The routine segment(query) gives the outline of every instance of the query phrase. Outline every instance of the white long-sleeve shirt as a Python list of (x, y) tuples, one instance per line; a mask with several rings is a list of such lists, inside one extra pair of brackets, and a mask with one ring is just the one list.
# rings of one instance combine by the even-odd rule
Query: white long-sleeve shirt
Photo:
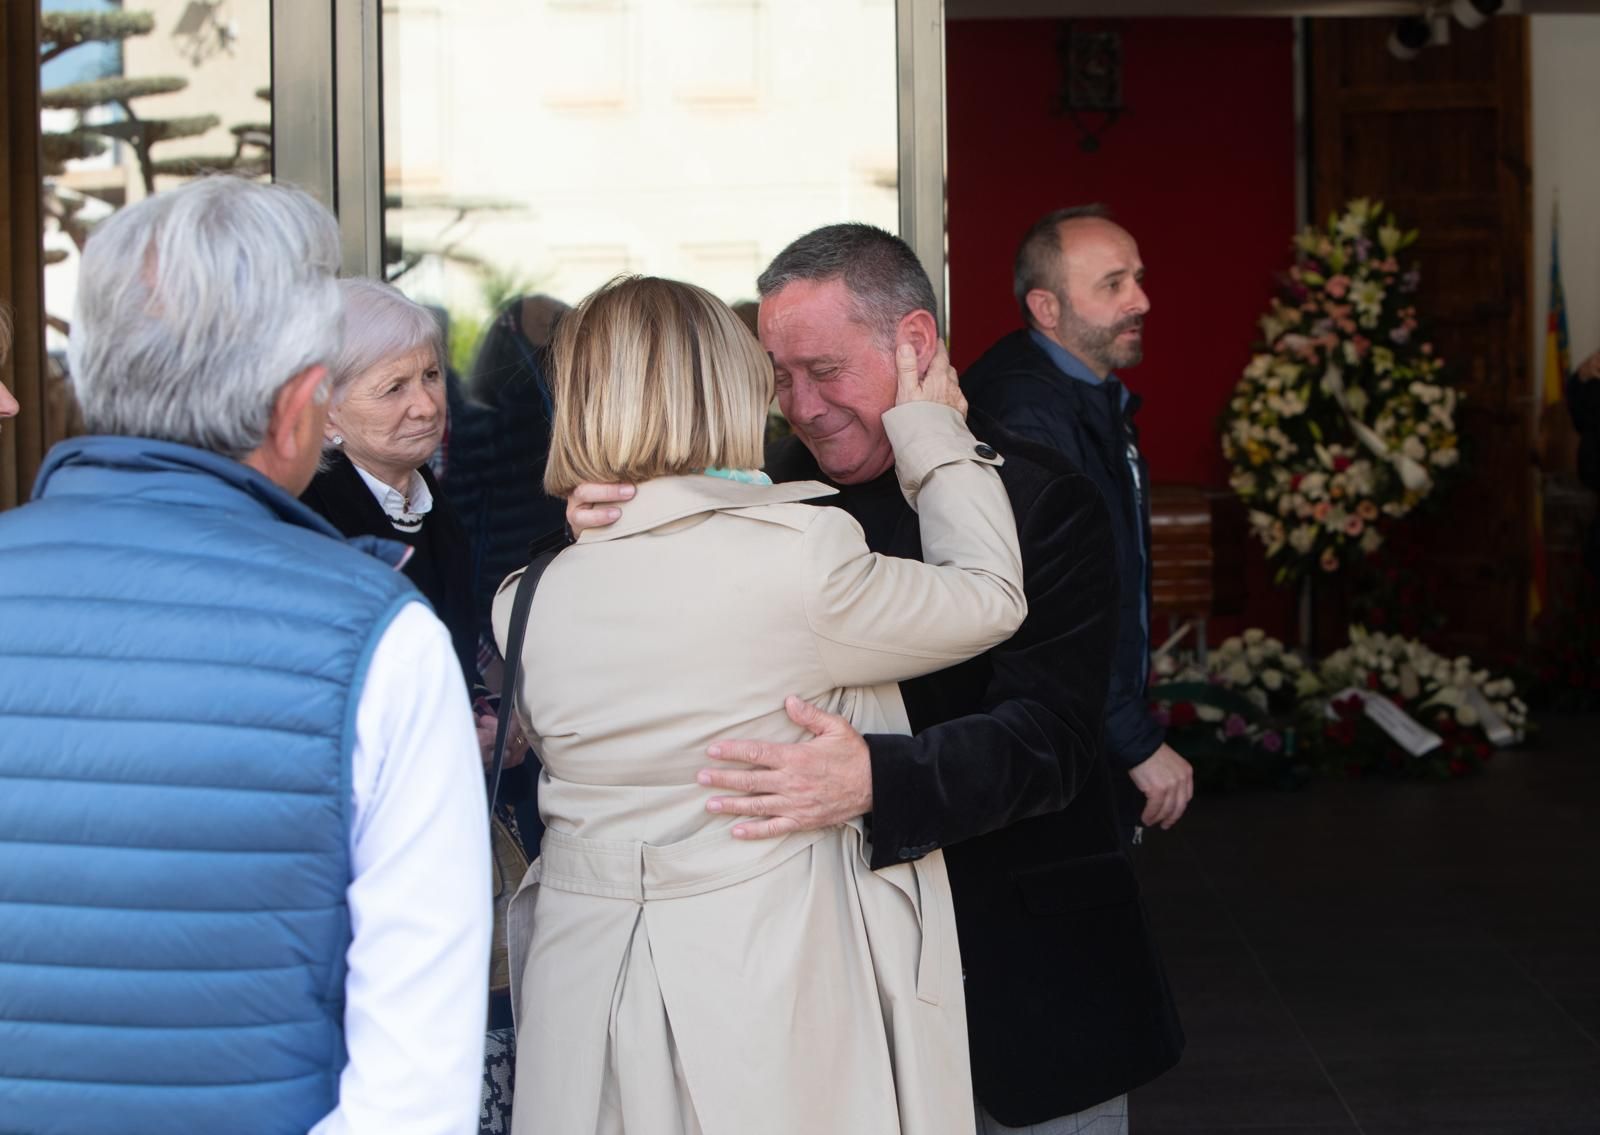
[(399, 612), (375, 648), (358, 706), (356, 742), (352, 762), (353, 820), (350, 834), (353, 877), (347, 890), (353, 939), (347, 954), (345, 1033), (348, 1062), (341, 1076), (338, 1106), (311, 1130), (313, 1135), (475, 1135), (478, 1129), (492, 915), (487, 809), (476, 736), (459, 666), (446, 628), (421, 603), (412, 603)]

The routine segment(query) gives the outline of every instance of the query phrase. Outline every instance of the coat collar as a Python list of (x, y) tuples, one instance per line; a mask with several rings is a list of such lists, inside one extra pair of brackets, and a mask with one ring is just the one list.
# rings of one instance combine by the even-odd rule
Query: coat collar
[(767, 485), (748, 484), (700, 474), (657, 477), (638, 485), (634, 499), (621, 504), (622, 517), (609, 527), (584, 530), (579, 536), (579, 544), (618, 539), (661, 527), (667, 524), (701, 514), (750, 508), (773, 504), (807, 501), (836, 494), (837, 490), (816, 481), (798, 481)]

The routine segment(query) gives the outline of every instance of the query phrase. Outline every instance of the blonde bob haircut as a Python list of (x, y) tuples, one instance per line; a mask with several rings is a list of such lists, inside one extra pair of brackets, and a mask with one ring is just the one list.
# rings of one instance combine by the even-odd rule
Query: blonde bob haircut
[(632, 276), (615, 279), (586, 298), (560, 320), (552, 346), (551, 389), (554, 413), (544, 487), (550, 495), (563, 498), (584, 482), (641, 482), (661, 476), (697, 473), (709, 467), (756, 469), (762, 465), (765, 422), (774, 387), (772, 364), (750, 332), (726, 304), (699, 287), (668, 279)]

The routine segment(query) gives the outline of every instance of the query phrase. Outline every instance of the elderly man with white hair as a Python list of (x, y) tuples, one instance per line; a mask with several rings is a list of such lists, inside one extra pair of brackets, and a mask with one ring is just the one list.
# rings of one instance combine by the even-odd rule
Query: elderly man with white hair
[(59, 444), (45, 460), (31, 503), (0, 516), (0, 1088), (0, 1127), (27, 1132), (462, 1133), (476, 1130), (490, 917), (486, 816), (472, 717), (449, 635), (397, 569), (403, 547), (375, 539), (353, 546), (296, 499), (317, 470), (328, 411), (327, 367), (341, 346), (336, 227), (329, 213), (300, 191), (219, 177), (146, 199), (103, 222), (86, 247), (69, 357), (90, 435)]

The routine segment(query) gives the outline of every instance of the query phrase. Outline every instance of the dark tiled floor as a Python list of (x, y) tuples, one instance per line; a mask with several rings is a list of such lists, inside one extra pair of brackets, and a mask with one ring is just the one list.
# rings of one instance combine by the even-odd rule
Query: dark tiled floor
[(1132, 1098), (1133, 1135), (1600, 1135), (1600, 717), (1546, 720), (1534, 746), (1499, 756), (1485, 775), (1460, 783), (1320, 782), (1299, 793), (1245, 792), (1202, 798), (1174, 832), (1154, 835), (1139, 852), (1141, 875), (1190, 1040), (1182, 1065)]

